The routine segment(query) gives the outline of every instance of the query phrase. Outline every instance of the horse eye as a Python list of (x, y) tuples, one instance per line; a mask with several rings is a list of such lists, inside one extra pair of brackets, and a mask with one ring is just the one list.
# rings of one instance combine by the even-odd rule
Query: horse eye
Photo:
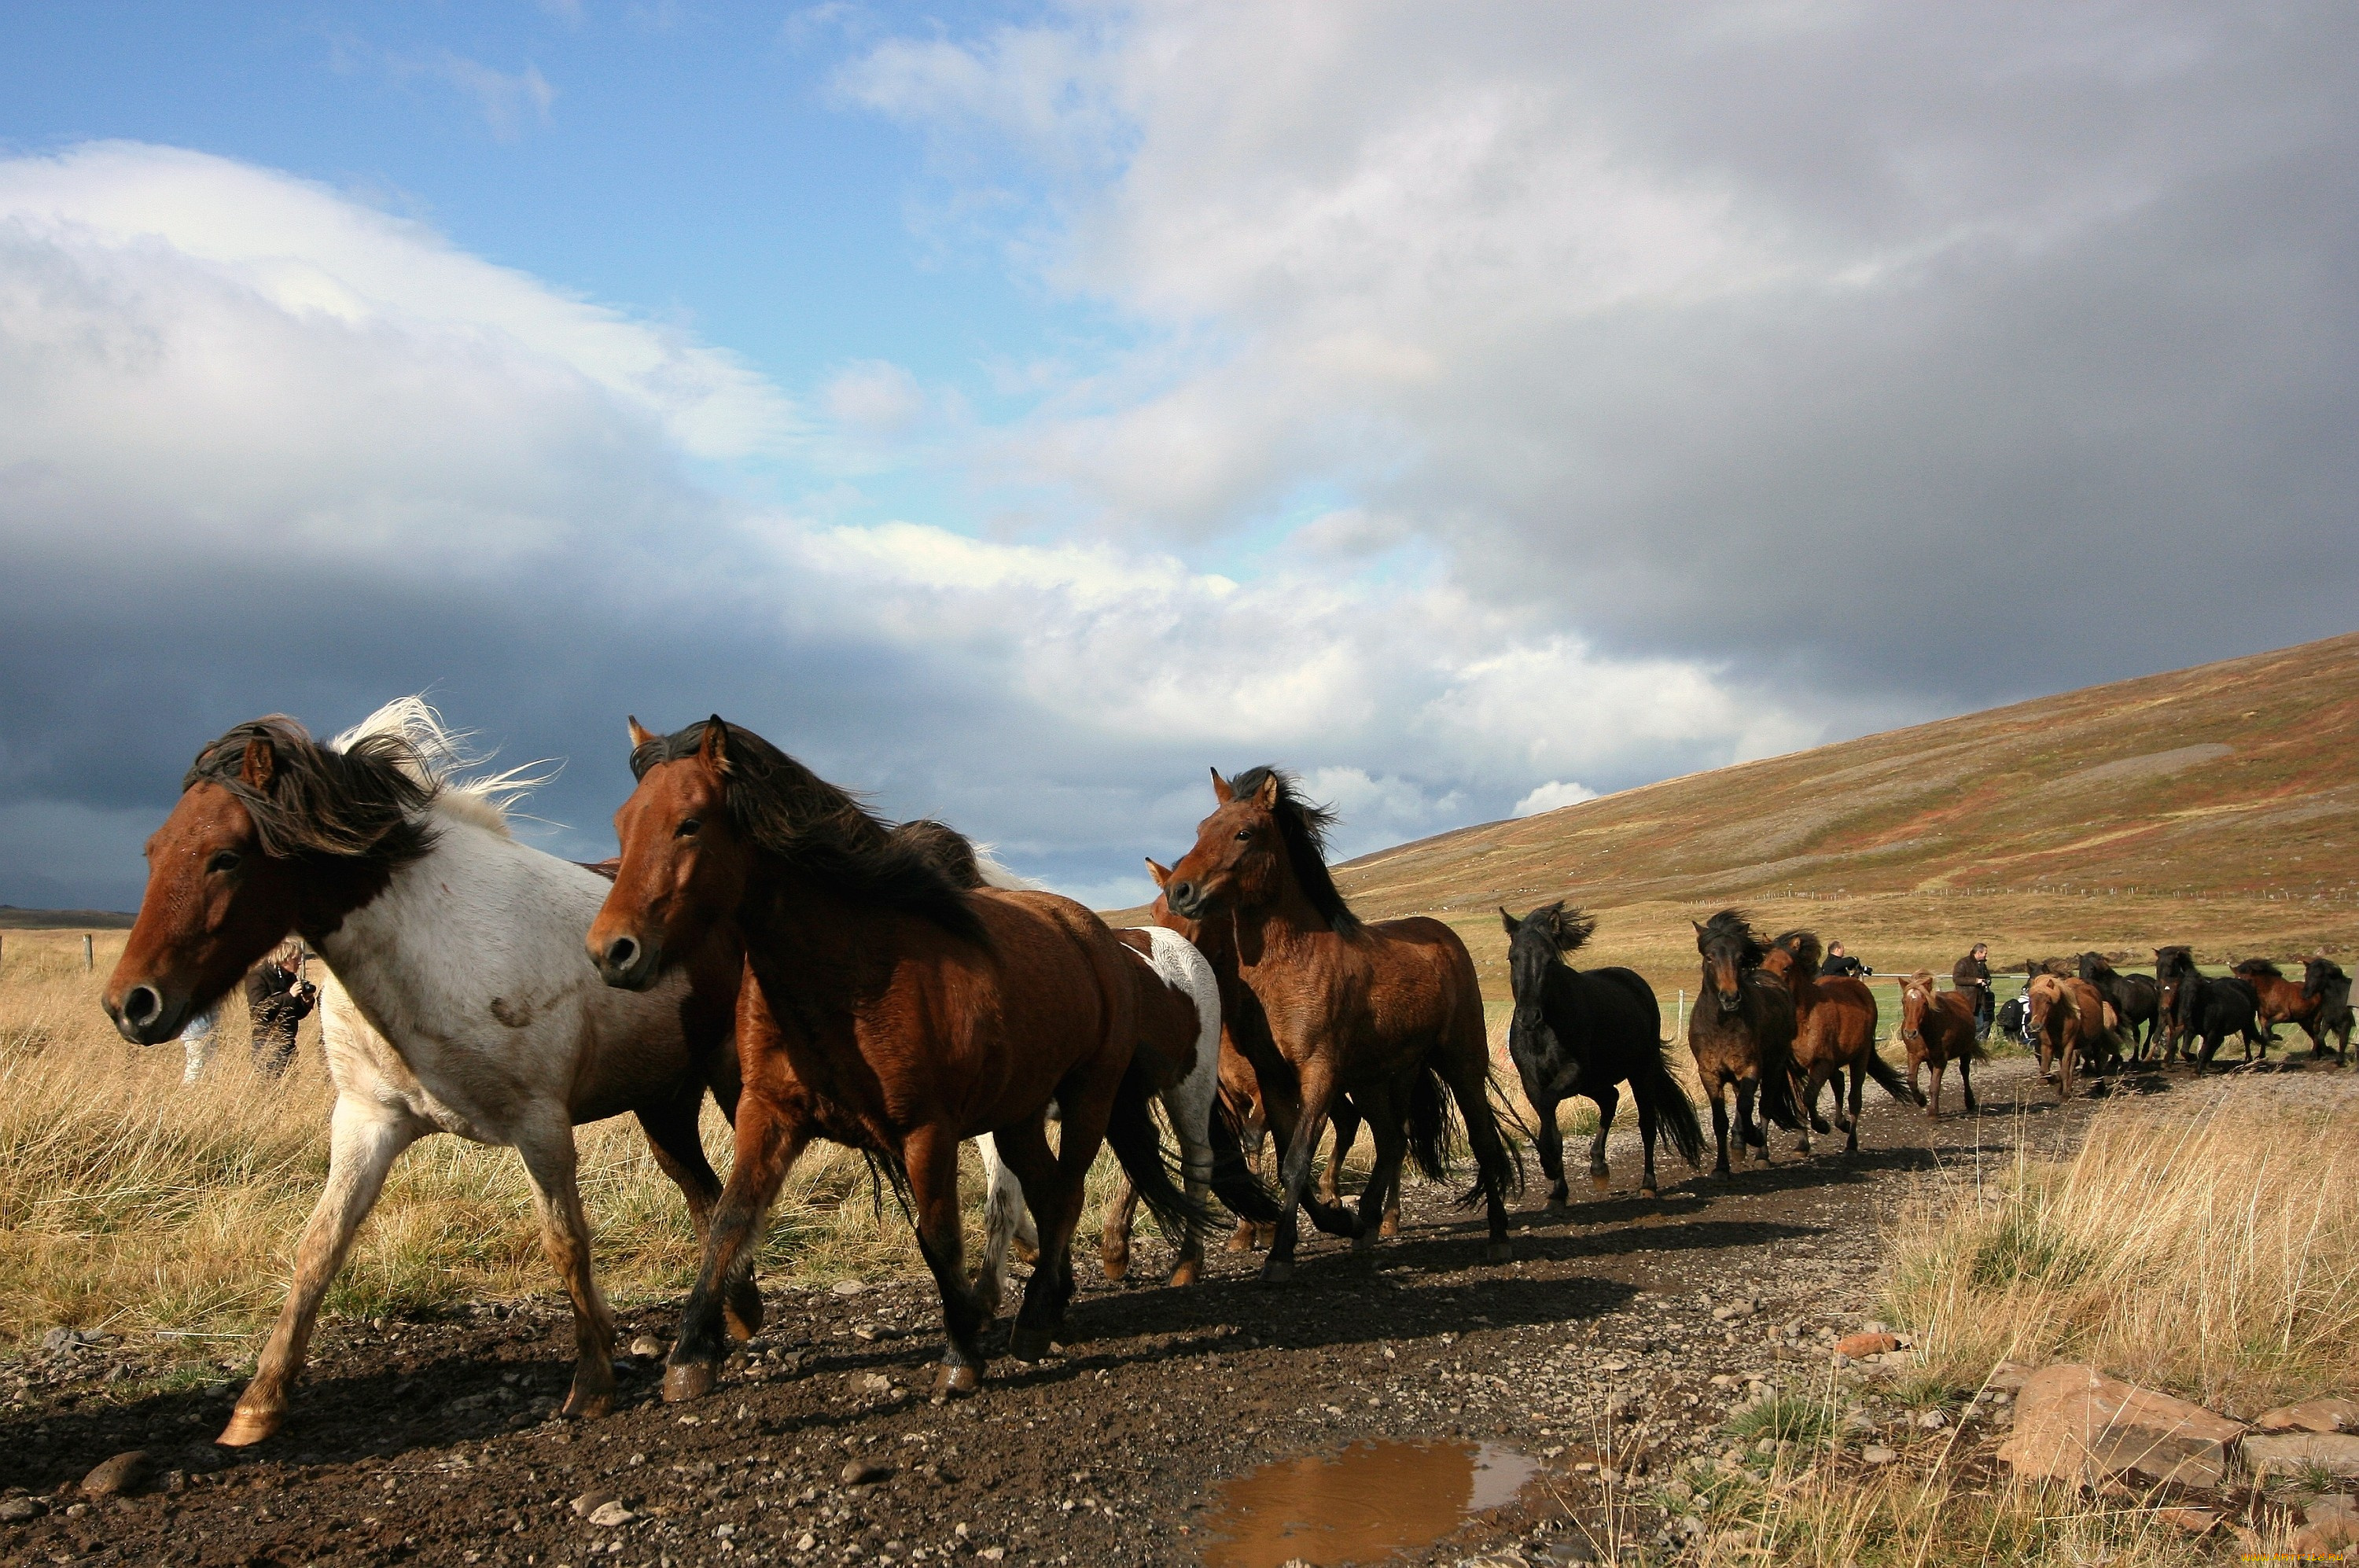
[(235, 868), (242, 863), (242, 857), (236, 851), (223, 850), (215, 853), (207, 863), (207, 871), (212, 872), (225, 872)]
[(680, 822), (676, 832), (676, 837), (694, 836), (701, 829), (701, 819), (690, 818)]
[(1250, 840), (1253, 835), (1253, 830), (1248, 828), (1239, 830), (1235, 836), (1237, 841), (1241, 842)]

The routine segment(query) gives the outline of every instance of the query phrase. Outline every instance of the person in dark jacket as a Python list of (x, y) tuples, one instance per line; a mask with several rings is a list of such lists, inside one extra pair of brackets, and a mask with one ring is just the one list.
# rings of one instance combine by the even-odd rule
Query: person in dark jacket
[(306, 957), (299, 945), (292, 944), (258, 964), (247, 976), (244, 985), (253, 1027), (251, 1049), (257, 1067), (266, 1076), (275, 1077), (282, 1074), (295, 1052), (299, 1027), (316, 1004), (318, 989), (301, 977)]
[(1954, 988), (1973, 994), (1977, 1040), (1987, 1040), (1995, 1016), (1991, 973), (1987, 959), (1987, 943), (1976, 942), (1969, 953), (1953, 965), (1952, 977)]
[(1859, 960), (1849, 955), (1841, 942), (1830, 942), (1819, 971), (1820, 977), (1858, 977), (1874, 973)]

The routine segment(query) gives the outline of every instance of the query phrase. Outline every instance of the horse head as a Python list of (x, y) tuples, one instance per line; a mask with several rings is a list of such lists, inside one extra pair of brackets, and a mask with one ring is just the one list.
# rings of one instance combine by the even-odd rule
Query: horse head
[(1594, 931), (1595, 919), (1560, 901), (1537, 909), (1520, 921), (1502, 908), (1499, 911), (1509, 942), (1509, 968), (1514, 1006), (1510, 1028), (1510, 1049), (1527, 1060), (1542, 1060), (1553, 1054), (1557, 1040), (1545, 1016), (1544, 1000), (1549, 973), (1565, 953), (1579, 949)]
[(614, 880), (586, 937), (590, 957), (607, 985), (643, 991), (656, 984), (673, 957), (692, 952), (719, 921), (734, 913), (744, 891), (754, 844), (731, 806), (728, 789), (734, 770), (729, 726), (717, 715), (672, 737), (659, 736), (627, 720), (636, 788), (613, 817), (622, 855)]
[(294, 719), (273, 715), (235, 727), (202, 749), (183, 780), (183, 795), (147, 844), (149, 873), (138, 916), (103, 995), (103, 1006), (126, 1040), (146, 1045), (170, 1040), (295, 930), (325, 931), (382, 888), (393, 867), (425, 852), (432, 835), (414, 819), (436, 793), (434, 785), (419, 780), (414, 753), (399, 735), (372, 736), (339, 750), (321, 746)]
[(1232, 781), (1211, 770), (1217, 809), (1200, 823), (1197, 842), (1171, 870), (1163, 890), (1175, 915), (1201, 921), (1216, 910), (1233, 912), (1268, 908), (1294, 890), (1336, 931), (1354, 931), (1359, 924), (1334, 885), (1325, 863), (1325, 833), (1334, 822), (1332, 811), (1302, 800), (1289, 774), (1266, 765), (1246, 770)]
[(1724, 909), (1706, 922), (1691, 922), (1696, 929), (1698, 948), (1702, 959), (1702, 980), (1700, 989), (1712, 994), (1723, 1016), (1732, 1016), (1742, 1010), (1744, 973), (1763, 964), (1767, 952), (1740, 910)]
[(1902, 1014), (1899, 1032), (1902, 1039), (1921, 1040), (1923, 1019), (1935, 1004), (1935, 981), (1930, 971), (1920, 970), (1902, 981)]

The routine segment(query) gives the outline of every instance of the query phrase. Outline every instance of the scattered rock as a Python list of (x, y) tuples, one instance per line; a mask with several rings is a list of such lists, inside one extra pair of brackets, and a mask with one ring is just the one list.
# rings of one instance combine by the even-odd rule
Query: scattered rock
[(2327, 1433), (2359, 1432), (2359, 1402), (2345, 1399), (2320, 1398), (2272, 1410), (2259, 1416), (2254, 1425), (2263, 1432), (2296, 1432)]
[(2334, 1495), (2318, 1498), (2306, 1508), (2303, 1527), (2293, 1534), (2289, 1543), (2295, 1552), (2308, 1554), (2325, 1555), (2359, 1544), (2359, 1508), (2349, 1497)]
[(1879, 1444), (1867, 1446), (1862, 1450), (1860, 1456), (1864, 1463), (1874, 1465), (1889, 1465), (1899, 1457), (1895, 1450)]
[(2018, 1389), (2031, 1374), (2032, 1369), (2012, 1362), (2003, 1361), (1995, 1366), (1985, 1381), (1986, 1387), (1995, 1390), (2014, 1391)]
[(614, 1502), (614, 1498), (611, 1493), (603, 1490), (592, 1489), (578, 1496), (571, 1502), (571, 1510), (579, 1517), (588, 1518), (599, 1509)]
[(2242, 1443), (2245, 1459), (2256, 1475), (2298, 1472), (2310, 1465), (2339, 1477), (2359, 1477), (2359, 1436), (2306, 1432), (2292, 1432), (2277, 1434), (2247, 1436)]
[(857, 1486), (874, 1484), (888, 1477), (892, 1473), (890, 1467), (875, 1462), (854, 1460), (844, 1466), (840, 1476), (841, 1483), (847, 1486)]
[(854, 1390), (861, 1393), (873, 1395), (889, 1392), (893, 1386), (891, 1377), (878, 1373), (862, 1373), (853, 1375), (852, 1380)]
[(2217, 1528), (2222, 1520), (2222, 1515), (2213, 1509), (2182, 1506), (2163, 1508), (2157, 1510), (2156, 1518), (2191, 1535), (2203, 1536)]
[(2114, 1379), (2083, 1364), (2059, 1364), (2033, 1372), (2022, 1384), (2014, 1433), (1998, 1448), (1998, 1456), (2026, 1477), (2052, 1477), (2087, 1484), (2128, 1472), (2156, 1482), (2214, 1489), (2225, 1480), (2231, 1449), (2245, 1431), (2242, 1426), (2197, 1405)]
[(619, 1527), (635, 1519), (638, 1515), (619, 1501), (607, 1501), (597, 1508), (587, 1516), (591, 1525), (604, 1528)]
[(664, 1354), (664, 1346), (651, 1335), (642, 1334), (632, 1339), (628, 1347), (629, 1356), (642, 1360), (659, 1359)]
[(27, 1496), (17, 1496), (0, 1498), (0, 1522), (21, 1522), (38, 1517), (44, 1507), (38, 1500)]
[(110, 1497), (136, 1493), (144, 1486), (151, 1472), (150, 1456), (143, 1450), (132, 1450), (114, 1456), (92, 1469), (81, 1483), (81, 1491), (92, 1497)]
[(1916, 1425), (1927, 1431), (1940, 1431), (1949, 1424), (1945, 1413), (1938, 1410), (1926, 1411), (1916, 1419)]
[(1897, 1351), (1901, 1347), (1897, 1337), (1886, 1332), (1864, 1332), (1847, 1336), (1837, 1341), (1834, 1347), (1835, 1353), (1854, 1359)]
[(868, 1288), (864, 1282), (856, 1279), (846, 1278), (834, 1282), (830, 1288), (832, 1294), (840, 1297), (853, 1297), (864, 1293)]

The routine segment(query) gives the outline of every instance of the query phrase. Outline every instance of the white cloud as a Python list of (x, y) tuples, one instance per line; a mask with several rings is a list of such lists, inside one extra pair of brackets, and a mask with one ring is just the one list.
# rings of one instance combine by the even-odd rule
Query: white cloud
[(821, 395), (828, 416), (859, 436), (897, 436), (909, 430), (925, 410), (927, 399), (914, 377), (903, 367), (883, 361), (863, 361), (846, 367), (830, 381)]
[(1536, 788), (1516, 801), (1510, 813), (1515, 818), (1528, 817), (1599, 798), (1599, 792), (1575, 781), (1551, 780)]
[[(557, 93), (535, 65), (528, 63), (519, 71), (508, 73), (445, 49), (421, 56), (387, 56), (387, 70), (397, 80), (422, 76), (442, 82), (472, 100), (495, 139), (513, 142), (529, 124), (547, 126)], [(578, 25), (578, 9), (567, 19)]]

